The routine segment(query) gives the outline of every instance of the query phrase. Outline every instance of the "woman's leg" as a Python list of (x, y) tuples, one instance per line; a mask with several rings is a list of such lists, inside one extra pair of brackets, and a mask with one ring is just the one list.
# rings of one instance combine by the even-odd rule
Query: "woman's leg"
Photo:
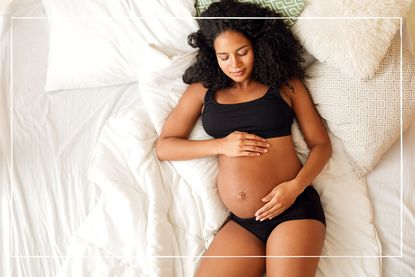
[[(325, 226), (320, 221), (307, 219), (291, 220), (282, 223), (275, 228), (268, 239), (266, 247), (266, 256), (320, 256), (325, 236)], [(287, 277), (302, 276), (300, 277), (314, 276), (317, 268), (319, 257), (268, 257), (266, 259), (266, 276), (271, 277), (282, 276)]]
[(225, 257), (221, 257), (217, 258), (208, 256), (265, 256), (265, 244), (250, 232), (230, 219), (220, 230), (201, 259), (200, 265), (196, 273), (196, 277), (213, 277), (211, 276), (218, 277), (225, 276), (227, 277), (238, 276), (236, 277), (245, 276), (249, 277), (260, 276), (265, 272), (265, 258), (257, 258), (243, 257), (239, 258)]

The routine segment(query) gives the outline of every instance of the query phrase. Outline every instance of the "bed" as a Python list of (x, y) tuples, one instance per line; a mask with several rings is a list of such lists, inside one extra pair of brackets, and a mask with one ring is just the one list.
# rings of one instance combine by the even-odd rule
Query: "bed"
[[(5, 252), (1, 259), (0, 276), (192, 276), (199, 260), (228, 214), (217, 195), (214, 180), (217, 168), (216, 159), (212, 157), (184, 162), (158, 162), (154, 152), (154, 142), (166, 116), (177, 101), (185, 86), (180, 80), (180, 74), (194, 59), (194, 51), (176, 37), (196, 29), (194, 1), (178, 1), (172, 10), (168, 1), (158, 1), (151, 5), (145, 0), (139, 6), (130, 0), (116, 6), (110, 1), (92, 2), (81, 11), (81, 3), (69, 5), (57, 1), (17, 0), (1, 6), (0, 36), (1, 40), (0, 148), (1, 209), (1, 249)], [(293, 27), (309, 52), (307, 70), (312, 76), (307, 82), (314, 101), (329, 129), (334, 151), (333, 157), (314, 183), (322, 198), (328, 221), (328, 232), (316, 276), (415, 276), (415, 239), (411, 235), (415, 230), (415, 100), (415, 65), (411, 52), (403, 52), (403, 74), (400, 76), (400, 64), (395, 58), (400, 56), (400, 20), (395, 18), (395, 23), (386, 26), (389, 36), (376, 48), (378, 60), (366, 65), (349, 63), (344, 69), (359, 75), (352, 76), (340, 71), (336, 65), (351, 57), (327, 56), (327, 51), (315, 51), (317, 41), (307, 40), (308, 28), (321, 27), (324, 22), (300, 20)], [(321, 8), (322, 2), (315, 0), (309, 1), (301, 16), (346, 16), (351, 14), (328, 14)], [(295, 123), (293, 136), (299, 157), (304, 161), (308, 150)], [(381, 16), (404, 16), (412, 1), (403, 2), (401, 9)], [(146, 22), (131, 16), (124, 18), (126, 9), (137, 15), (161, 16), (166, 19), (149, 18)], [(191, 135), (194, 140), (207, 138), (199, 121)], [(91, 38), (95, 34), (101, 38), (116, 33), (116, 41), (109, 44)], [(367, 110), (368, 122), (361, 131), (361, 122), (352, 121), (353, 115), (365, 116)], [(373, 124), (374, 118), (393, 118), (381, 126)], [(404, 48), (413, 41), (402, 28)], [(378, 87), (381, 80), (392, 80), (395, 84)], [(374, 113), (365, 103), (378, 101)], [(396, 89), (401, 77), (404, 81), (404, 90)], [(384, 96), (372, 97), (376, 91), (386, 91)], [(359, 136), (359, 143), (350, 131), (351, 127)], [(137, 54), (125, 59), (123, 52)], [(359, 49), (358, 55), (367, 55), (364, 49)], [(343, 97), (346, 90), (350, 94), (346, 101)], [(180, 25), (175, 20), (168, 17), (180, 17)], [(354, 95), (353, 90), (366, 93)], [(170, 32), (163, 32), (168, 25)], [(140, 42), (151, 40), (151, 44)]]

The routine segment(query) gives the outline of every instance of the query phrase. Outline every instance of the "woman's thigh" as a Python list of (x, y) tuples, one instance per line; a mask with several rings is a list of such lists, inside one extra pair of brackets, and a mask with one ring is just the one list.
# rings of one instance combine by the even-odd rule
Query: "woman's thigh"
[(268, 239), (266, 247), (266, 256), (315, 256), (313, 257), (267, 257), (266, 262), (266, 277), (282, 276), (286, 277), (297, 276), (305, 277), (310, 276), (315, 276), (316, 271), (325, 236), (325, 226), (320, 221), (307, 219), (291, 220), (282, 223), (275, 228)]
[[(221, 228), (202, 258), (198, 269), (196, 275), (198, 277), (206, 276), (210, 277), (215, 276), (219, 277), (224, 276), (230, 277), (235, 276), (261, 276), (265, 271), (265, 258), (252, 258), (248, 256), (265, 256), (265, 245), (255, 236), (247, 230), (231, 220), (230, 220)], [(245, 256), (247, 257), (227, 257), (225, 256)], [(223, 256), (225, 257), (211, 257), (213, 256)]]

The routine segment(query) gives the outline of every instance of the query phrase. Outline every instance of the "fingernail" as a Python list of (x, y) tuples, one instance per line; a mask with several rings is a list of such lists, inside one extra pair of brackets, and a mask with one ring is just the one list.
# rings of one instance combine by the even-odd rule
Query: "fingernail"
[(260, 220), (259, 219), (258, 215), (256, 218), (256, 221)]
[(260, 222), (264, 221), (264, 218), (263, 218), (259, 220), (261, 221)]

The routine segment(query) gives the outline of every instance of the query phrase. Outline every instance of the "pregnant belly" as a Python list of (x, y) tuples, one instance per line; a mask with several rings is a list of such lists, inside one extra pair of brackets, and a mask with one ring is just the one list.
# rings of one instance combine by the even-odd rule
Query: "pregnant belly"
[(223, 202), (228, 209), (237, 216), (242, 218), (253, 217), (256, 211), (262, 207), (265, 203), (261, 199), (269, 193), (276, 186), (283, 182), (293, 179), (301, 168), (301, 164), (295, 152), (290, 136), (284, 137), (268, 139), (267, 141), (271, 146), (268, 153), (263, 154), (259, 157), (238, 157), (234, 158), (223, 156), (219, 156), (219, 173), (217, 181), (219, 194)]

